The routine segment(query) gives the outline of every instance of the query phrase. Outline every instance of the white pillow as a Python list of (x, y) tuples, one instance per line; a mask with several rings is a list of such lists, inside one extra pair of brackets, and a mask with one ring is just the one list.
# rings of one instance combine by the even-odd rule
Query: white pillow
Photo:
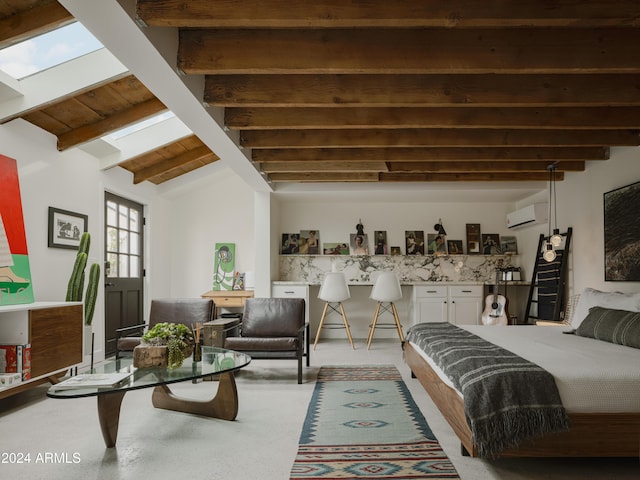
[(577, 329), (588, 314), (590, 308), (597, 306), (614, 309), (636, 312), (640, 312), (640, 293), (626, 294), (619, 292), (605, 292), (590, 288), (586, 288), (581, 294), (578, 303), (571, 319), (571, 326)]

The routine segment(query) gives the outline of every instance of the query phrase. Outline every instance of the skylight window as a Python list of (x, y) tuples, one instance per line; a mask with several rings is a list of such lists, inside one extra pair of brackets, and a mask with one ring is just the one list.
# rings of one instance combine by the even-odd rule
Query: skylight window
[(68, 25), (44, 34), (29, 39), (0, 50), (0, 69), (17, 80), (39, 72), (103, 48), (102, 44), (78, 21)]
[(171, 118), (176, 115), (172, 111), (167, 111), (123, 128), (103, 137), (106, 140), (116, 141), (122, 138), (137, 132)]

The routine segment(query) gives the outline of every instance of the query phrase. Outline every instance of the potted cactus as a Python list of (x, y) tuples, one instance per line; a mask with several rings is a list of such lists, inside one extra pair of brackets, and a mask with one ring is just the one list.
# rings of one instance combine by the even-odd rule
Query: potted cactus
[(100, 265), (94, 262), (90, 267), (86, 291), (84, 293), (85, 283), (85, 272), (91, 240), (89, 232), (84, 232), (81, 237), (80, 243), (74, 265), (68, 284), (66, 296), (66, 301), (71, 301), (84, 302), (85, 347), (91, 344), (91, 328), (96, 302), (100, 277)]

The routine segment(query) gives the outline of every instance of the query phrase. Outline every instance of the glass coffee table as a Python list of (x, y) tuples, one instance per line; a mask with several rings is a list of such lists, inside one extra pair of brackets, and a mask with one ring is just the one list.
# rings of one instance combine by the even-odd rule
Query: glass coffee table
[[(187, 358), (181, 367), (172, 369), (160, 367), (137, 368), (133, 367), (131, 358), (124, 358), (114, 361), (107, 361), (89, 372), (73, 377), (69, 380), (78, 384), (69, 386), (69, 381), (54, 385), (47, 390), (47, 397), (62, 399), (76, 398), (97, 396), (99, 422), (106, 447), (114, 447), (116, 443), (121, 405), (124, 395), (128, 391), (153, 387), (152, 402), (154, 407), (178, 411), (228, 420), (235, 420), (238, 410), (238, 399), (234, 373), (250, 363), (251, 357), (245, 354), (221, 348), (202, 346), (202, 361), (194, 362), (192, 358)], [(209, 377), (214, 375), (219, 377), (217, 393), (212, 399), (205, 401), (188, 399), (175, 396), (168, 386), (169, 384)], [(93, 381), (97, 379), (105, 379), (119, 373), (126, 377), (115, 385), (99, 386), (82, 385), (82, 381)]]

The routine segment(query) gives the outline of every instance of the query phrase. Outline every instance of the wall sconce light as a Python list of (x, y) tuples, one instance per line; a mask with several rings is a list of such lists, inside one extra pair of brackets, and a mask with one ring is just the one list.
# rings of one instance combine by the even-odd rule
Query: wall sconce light
[(443, 226), (442, 221), (443, 220), (439, 219), (437, 224), (434, 225), (434, 229), (438, 234), (446, 236), (447, 234)]

